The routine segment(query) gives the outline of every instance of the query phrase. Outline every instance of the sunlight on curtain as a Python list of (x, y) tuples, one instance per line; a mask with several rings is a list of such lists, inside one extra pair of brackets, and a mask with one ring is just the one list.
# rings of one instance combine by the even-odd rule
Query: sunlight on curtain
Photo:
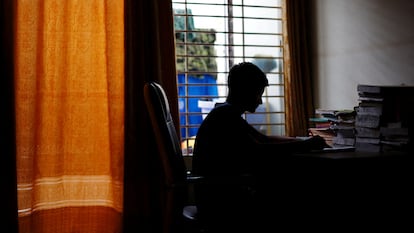
[(121, 218), (123, 195), (124, 114), (124, 10), (123, 1), (115, 0), (17, 0), (16, 4), (15, 23), (15, 84), (18, 196), (19, 222), (20, 232), (121, 232)]

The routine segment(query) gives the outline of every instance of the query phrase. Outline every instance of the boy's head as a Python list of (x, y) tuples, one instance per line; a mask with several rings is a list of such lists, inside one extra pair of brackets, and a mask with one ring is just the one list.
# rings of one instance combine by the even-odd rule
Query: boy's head
[(254, 64), (250, 62), (243, 62), (233, 66), (230, 70), (228, 77), (228, 86), (229, 90), (228, 101), (239, 104), (246, 108), (246, 110), (250, 112), (254, 112), (258, 105), (262, 103), (261, 98), (265, 88), (269, 85), (268, 80), (265, 74), (259, 67)]

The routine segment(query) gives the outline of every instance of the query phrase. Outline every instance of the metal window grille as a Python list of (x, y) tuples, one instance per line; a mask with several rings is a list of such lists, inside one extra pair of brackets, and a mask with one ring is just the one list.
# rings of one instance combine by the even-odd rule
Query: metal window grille
[(285, 129), (283, 53), (282, 18), (282, 0), (173, 0), (172, 4), (174, 12), (174, 22), (176, 41), (177, 77), (179, 100), (181, 137), (183, 141), (182, 147), (185, 155), (189, 155), (199, 126), (206, 115), (216, 102), (224, 102), (227, 94), (227, 77), (229, 69), (235, 64), (244, 61), (249, 61), (255, 63), (267, 74), (270, 86), (266, 88), (263, 98), (263, 104), (258, 107), (256, 113), (245, 113), (244, 117), (252, 125), (267, 135), (285, 135)]

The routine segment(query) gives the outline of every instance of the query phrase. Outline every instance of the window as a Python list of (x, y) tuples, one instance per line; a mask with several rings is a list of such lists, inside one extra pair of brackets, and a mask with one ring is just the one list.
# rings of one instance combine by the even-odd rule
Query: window
[(191, 154), (193, 140), (203, 119), (216, 102), (224, 102), (227, 94), (227, 75), (229, 70), (233, 65), (243, 61), (249, 61), (255, 63), (267, 74), (270, 83), (263, 96), (263, 104), (257, 108), (256, 113), (245, 113), (244, 117), (251, 124), (259, 130), (268, 135), (285, 135), (285, 128), (283, 56), (282, 17), (281, 0), (211, 0), (207, 1), (197, 0), (173, 0), (175, 34), (176, 38), (177, 80), (178, 86), (180, 117), (180, 127), (183, 144), (183, 151), (185, 155)]

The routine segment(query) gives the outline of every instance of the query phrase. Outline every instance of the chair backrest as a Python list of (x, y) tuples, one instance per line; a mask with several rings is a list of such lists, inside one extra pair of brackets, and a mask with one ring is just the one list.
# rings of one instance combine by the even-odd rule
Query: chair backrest
[(184, 160), (180, 146), (180, 139), (175, 128), (175, 125), (170, 110), (169, 102), (165, 92), (161, 85), (155, 82), (149, 82), (144, 85), (144, 97), (154, 134), (158, 151), (157, 156), (161, 164), (162, 174), (161, 206), (162, 228), (162, 233), (171, 233), (180, 232), (182, 228), (183, 216), (183, 211), (188, 199), (188, 195), (187, 172)]
[(170, 110), (169, 102), (165, 92), (161, 85), (155, 82), (147, 82), (144, 87), (144, 95), (154, 134), (155, 135), (163, 171), (165, 178), (165, 184), (168, 186), (173, 186), (186, 180), (186, 168), (180, 145), (180, 140), (176, 130), (174, 122)]

